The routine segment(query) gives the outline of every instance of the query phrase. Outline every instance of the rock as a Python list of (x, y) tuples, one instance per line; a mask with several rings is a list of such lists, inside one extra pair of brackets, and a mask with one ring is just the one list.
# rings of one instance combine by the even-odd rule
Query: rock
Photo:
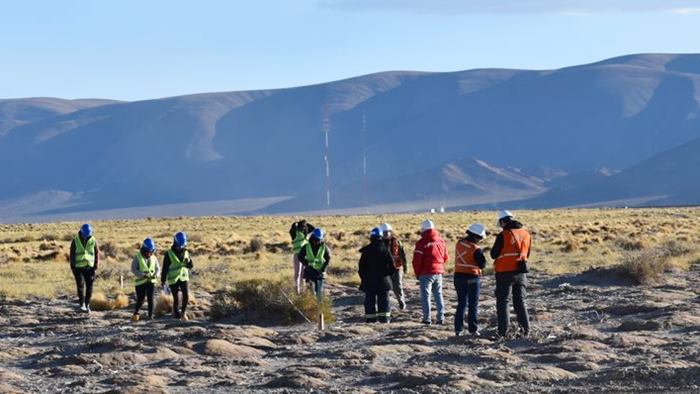
[(199, 344), (199, 352), (211, 356), (224, 357), (236, 359), (259, 358), (263, 356), (265, 352), (252, 347), (241, 345), (237, 345), (222, 339), (212, 339)]
[(95, 360), (104, 366), (108, 366), (112, 367), (128, 365), (136, 365), (148, 363), (148, 359), (144, 355), (137, 353), (127, 351), (123, 352), (103, 353), (98, 355)]
[(658, 331), (663, 328), (663, 324), (657, 321), (653, 320), (647, 320), (631, 319), (622, 322), (618, 327), (618, 330), (623, 331)]
[(667, 340), (662, 339), (649, 336), (644, 336), (629, 334), (617, 334), (612, 336), (609, 342), (616, 347), (627, 348), (637, 346), (650, 346), (654, 347), (661, 346), (668, 344)]
[(573, 373), (557, 367), (549, 366), (538, 366), (532, 367), (520, 366), (515, 368), (501, 368), (489, 369), (479, 372), (478, 377), (489, 380), (501, 383), (529, 381), (527, 382), (546, 381), (555, 381), (565, 379), (571, 379), (577, 376)]
[(269, 340), (264, 338), (258, 337), (244, 337), (242, 338), (238, 338), (233, 340), (234, 343), (237, 344), (248, 346), (264, 350), (273, 350), (279, 348), (276, 344)]
[(329, 383), (318, 378), (310, 376), (293, 374), (286, 374), (275, 378), (274, 378), (263, 386), (269, 388), (286, 388), (301, 389), (305, 391), (318, 390), (322, 390), (327, 388), (331, 385)]
[(599, 365), (593, 362), (583, 361), (572, 361), (559, 364), (556, 366), (567, 371), (573, 372), (577, 372), (594, 371), (600, 369)]
[(403, 353), (412, 355), (421, 354), (431, 353), (435, 351), (434, 348), (422, 345), (410, 344), (388, 344), (386, 345), (376, 345), (369, 348), (370, 353), (375, 357), (380, 357), (399, 353)]

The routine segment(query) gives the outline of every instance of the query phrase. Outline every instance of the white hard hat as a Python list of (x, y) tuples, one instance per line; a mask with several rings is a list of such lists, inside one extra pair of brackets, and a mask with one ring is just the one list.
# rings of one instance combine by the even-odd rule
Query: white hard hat
[(498, 219), (499, 221), (507, 217), (514, 217), (514, 216), (510, 211), (506, 210), (500, 210), (498, 214)]
[(474, 223), (469, 226), (467, 230), (468, 232), (479, 236), (483, 238), (486, 236), (486, 229), (484, 225), (479, 223)]
[(433, 222), (430, 220), (426, 220), (422, 222), (421, 228), (421, 232), (424, 232), (428, 230), (433, 229), (435, 228)]
[(389, 223), (382, 223), (379, 228), (384, 232), (390, 231), (394, 231)]

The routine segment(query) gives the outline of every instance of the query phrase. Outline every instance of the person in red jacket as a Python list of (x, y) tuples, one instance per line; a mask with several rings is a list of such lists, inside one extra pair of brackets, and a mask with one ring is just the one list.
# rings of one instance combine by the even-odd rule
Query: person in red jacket
[(441, 325), (444, 324), (444, 303), (442, 291), (442, 275), (445, 270), (445, 264), (448, 259), (448, 252), (444, 241), (434, 227), (433, 221), (425, 220), (422, 224), (421, 229), (422, 235), (420, 240), (416, 244), (412, 263), (415, 275), (420, 280), (420, 291), (423, 316), (422, 323), (429, 325), (431, 324), (431, 292), (435, 299), (437, 312), (436, 319), (437, 324)]

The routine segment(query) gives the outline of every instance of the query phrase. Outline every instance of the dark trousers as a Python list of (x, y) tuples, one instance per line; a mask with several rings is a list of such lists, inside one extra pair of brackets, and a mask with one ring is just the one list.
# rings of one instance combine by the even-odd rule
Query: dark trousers
[(504, 336), (507, 334), (509, 325), (509, 305), (508, 305), (511, 289), (513, 293), (513, 304), (519, 325), (523, 332), (527, 334), (530, 329), (529, 318), (525, 303), (526, 295), (527, 278), (525, 273), (496, 273), (496, 290), (498, 326), (498, 331), (499, 335)]
[(150, 319), (153, 315), (154, 303), (154, 293), (155, 287), (153, 283), (149, 282), (138, 286), (136, 286), (136, 292), (137, 298), (136, 303), (135, 310), (134, 314), (138, 314), (140, 309), (143, 304), (145, 298), (147, 298), (148, 306), (148, 316)]
[(81, 304), (89, 305), (92, 296), (93, 286), (95, 275), (95, 269), (88, 267), (84, 267), (82, 268), (75, 268), (72, 270), (75, 280), (76, 284), (79, 303)]
[(463, 329), (465, 312), (468, 306), (468, 314), (467, 318), (468, 324), (468, 332), (473, 333), (478, 330), (477, 320), (478, 316), (478, 306), (480, 290), (480, 278), (470, 276), (454, 275), (454, 284), (457, 294), (457, 299), (458, 303), (455, 315), (455, 332), (461, 332)]
[(369, 291), (365, 290), (365, 301), (364, 305), (365, 309), (365, 317), (367, 322), (376, 322), (377, 320), (381, 322), (390, 322), (390, 309), (389, 290), (383, 291)]
[[(174, 317), (178, 318), (185, 314), (189, 299), (188, 285), (188, 281), (182, 281), (178, 280), (176, 283), (169, 286), (173, 299), (173, 313)], [(182, 305), (180, 310), (178, 310), (179, 300), (179, 292), (182, 292)]]

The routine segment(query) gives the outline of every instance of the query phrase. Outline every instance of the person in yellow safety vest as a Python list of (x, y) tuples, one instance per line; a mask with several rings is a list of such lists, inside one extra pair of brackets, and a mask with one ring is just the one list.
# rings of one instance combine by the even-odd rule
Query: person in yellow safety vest
[(464, 323), (464, 316), (468, 306), (468, 313), (467, 317), (469, 334), (478, 335), (478, 307), (480, 288), (480, 279), (487, 260), (478, 244), (486, 237), (486, 227), (478, 222), (469, 226), (467, 230), (467, 236), (459, 240), (456, 245), (455, 257), (454, 284), (457, 295), (457, 309), (455, 315), (455, 336), (461, 336)]
[[(179, 232), (175, 234), (173, 243), (170, 249), (164, 254), (163, 261), (163, 267), (161, 275), (161, 286), (165, 286), (166, 280), (168, 284), (173, 298), (173, 308), (172, 312), (175, 319), (179, 318), (185, 321), (189, 320), (186, 311), (189, 300), (189, 291), (188, 287), (189, 279), (189, 270), (193, 268), (193, 262), (186, 248), (187, 244), (187, 235), (183, 232)], [(178, 311), (180, 291), (182, 294), (182, 302), (181, 309)]]
[(96, 239), (93, 236), (93, 230), (91, 224), (83, 224), (78, 233), (73, 239), (70, 246), (69, 260), (71, 269), (75, 279), (77, 290), (79, 306), (80, 310), (90, 314), (90, 303), (92, 295), (95, 274), (99, 264), (99, 250)]
[(132, 260), (131, 271), (135, 276), (136, 302), (135, 310), (131, 319), (134, 323), (140, 320), (139, 311), (143, 303), (145, 298), (147, 298), (148, 304), (148, 319), (153, 319), (154, 299), (154, 293), (160, 271), (160, 267), (157, 259), (155, 255), (156, 247), (155, 242), (150, 238), (146, 238), (143, 243), (139, 251)]
[(398, 302), (400, 310), (406, 310), (406, 301), (403, 286), (403, 277), (408, 271), (407, 260), (403, 246), (400, 240), (393, 235), (393, 229), (389, 223), (384, 223), (379, 228), (383, 234), (385, 244), (392, 258), (394, 264), (395, 270), (391, 277), (393, 291)]
[(323, 291), (326, 269), (330, 262), (331, 258), (330, 249), (324, 242), (325, 232), (319, 228), (315, 228), (312, 232), (308, 243), (301, 250), (299, 254), (299, 259), (302, 263), (304, 267), (303, 275), (305, 280), (310, 283), (312, 291), (317, 297), (320, 303), (323, 297)]
[(309, 236), (315, 227), (309, 223), (304, 218), (298, 221), (293, 223), (289, 231), (292, 244), (293, 255), (292, 259), (294, 270), (294, 278), (297, 294), (301, 294), (303, 266), (299, 258), (299, 253), (307, 244)]
[(502, 228), (502, 232), (498, 234), (490, 253), (494, 261), (496, 284), (496, 302), (498, 322), (498, 334), (502, 337), (507, 335), (509, 324), (509, 315), (508, 300), (512, 288), (513, 296), (513, 303), (520, 329), (520, 335), (529, 336), (530, 324), (525, 300), (526, 296), (527, 279), (526, 274), (528, 272), (527, 261), (530, 255), (531, 237), (529, 233), (520, 222), (515, 220), (511, 212), (505, 210), (498, 213), (498, 225)]

